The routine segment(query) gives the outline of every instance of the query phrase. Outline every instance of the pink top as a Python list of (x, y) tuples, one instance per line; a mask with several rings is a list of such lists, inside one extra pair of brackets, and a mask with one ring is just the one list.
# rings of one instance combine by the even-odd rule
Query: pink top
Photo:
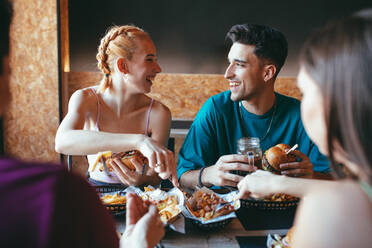
[[(94, 88), (90, 88), (94, 95), (96, 96), (97, 100), (97, 113), (96, 126), (96, 130), (99, 131), (99, 127), (100, 111), (100, 104), (98, 96)], [(146, 124), (144, 135), (148, 136), (148, 131), (150, 116), (150, 114), (154, 100), (152, 97), (151, 102), (147, 111)]]
[[(87, 157), (89, 165), (90, 177), (95, 180), (108, 183), (121, 183), (121, 182), (117, 177), (115, 173), (106, 174), (103, 170), (102, 172), (97, 169), (91, 172), (91, 168), (95, 162), (98, 155), (99, 154), (94, 154), (92, 155), (87, 155)], [(99, 127), (100, 111), (100, 103), (99, 98), (94, 88), (90, 88), (94, 95), (96, 96), (97, 100), (97, 116), (96, 123), (95, 127), (96, 131), (100, 131)], [(154, 99), (152, 99), (148, 109), (147, 112), (146, 121), (146, 125), (144, 135), (149, 136), (148, 128), (149, 128), (150, 113), (153, 105)]]

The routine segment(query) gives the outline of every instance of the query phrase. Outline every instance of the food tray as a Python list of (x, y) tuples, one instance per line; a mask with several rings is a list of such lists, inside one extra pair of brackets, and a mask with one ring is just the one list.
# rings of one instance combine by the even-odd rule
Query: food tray
[[(235, 200), (232, 204), (234, 209), (236, 210), (225, 215), (219, 216), (212, 219), (206, 220), (204, 221), (200, 218), (196, 217), (189, 211), (189, 207), (187, 205), (183, 207), (182, 211), (183, 215), (199, 228), (205, 230), (210, 230), (219, 228), (223, 228), (231, 222), (233, 218), (237, 218), (236, 217), (235, 211), (237, 210), (240, 208), (240, 202), (239, 200)], [(237, 191), (232, 192), (225, 194), (219, 194), (210, 190), (211, 189), (204, 188), (197, 190), (203, 192), (216, 194), (219, 197), (223, 199), (228, 202), (229, 202), (236, 197)]]
[[(114, 216), (120, 216), (125, 215), (126, 211), (126, 204), (103, 204), (110, 213)], [(121, 191), (125, 189), (125, 187), (119, 186), (95, 186), (97, 192), (101, 195), (109, 194), (111, 193), (115, 193)]]
[(248, 199), (241, 199), (241, 206), (244, 208), (256, 208), (264, 210), (284, 210), (296, 207), (299, 203), (299, 199), (297, 199), (289, 201), (273, 201), (259, 200), (252, 198)]
[(193, 224), (197, 226), (199, 228), (203, 230), (211, 230), (218, 229), (222, 228), (226, 226), (231, 222), (233, 218), (229, 218), (231, 219), (225, 219), (221, 220), (221, 221), (203, 224), (203, 223), (197, 220), (192, 220)]
[(97, 192), (100, 193), (108, 193), (118, 191), (124, 190), (126, 187), (123, 185), (105, 185), (103, 186), (94, 186)]
[(121, 216), (126, 214), (126, 204), (116, 204), (112, 205), (104, 205), (106, 208), (112, 215), (117, 216)]

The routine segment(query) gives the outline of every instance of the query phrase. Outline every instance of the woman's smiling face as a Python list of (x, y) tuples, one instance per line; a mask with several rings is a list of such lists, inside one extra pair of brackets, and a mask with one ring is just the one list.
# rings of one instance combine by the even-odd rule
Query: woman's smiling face
[(157, 57), (156, 50), (155, 46), (151, 39), (146, 37), (145, 39), (141, 39), (136, 41), (137, 45), (137, 49), (135, 51), (131, 60), (127, 61), (127, 64), (129, 72), (128, 78), (134, 87), (140, 92), (145, 93), (149, 93), (151, 89), (152, 82), (155, 78), (157, 74), (161, 72), (161, 69), (157, 61)]

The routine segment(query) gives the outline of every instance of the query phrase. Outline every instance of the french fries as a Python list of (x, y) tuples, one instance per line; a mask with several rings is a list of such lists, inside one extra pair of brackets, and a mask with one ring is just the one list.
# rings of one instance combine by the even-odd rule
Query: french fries
[(296, 197), (286, 194), (280, 193), (276, 194), (274, 194), (270, 196), (263, 199), (263, 200), (268, 201), (273, 201), (277, 202), (286, 201), (293, 201), (297, 199)]
[(105, 195), (101, 197), (101, 202), (102, 200), (103, 204), (108, 205), (125, 204), (126, 204), (127, 198), (126, 200), (126, 196), (122, 196), (117, 193), (113, 194), (115, 195)]
[[(148, 200), (157, 206), (159, 212), (160, 218), (163, 223), (167, 223), (177, 216), (178, 216), (181, 211), (179, 207), (178, 206), (178, 201), (176, 196), (174, 195), (170, 195), (166, 192), (159, 189), (156, 190), (152, 188), (146, 187), (144, 187), (145, 192), (142, 196), (143, 200)], [(149, 193), (152, 192), (156, 194)]]
[[(107, 158), (111, 157), (113, 153), (111, 152), (113, 151), (107, 151), (103, 152), (99, 152), (95, 162), (94, 163), (90, 171), (91, 172), (95, 170), (97, 165), (101, 159), (102, 158), (106, 160)], [(102, 168), (101, 172), (103, 170)]]

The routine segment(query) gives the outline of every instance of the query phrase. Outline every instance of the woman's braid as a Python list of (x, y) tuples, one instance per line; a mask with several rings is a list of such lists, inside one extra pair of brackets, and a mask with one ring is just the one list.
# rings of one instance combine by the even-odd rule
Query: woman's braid
[(109, 64), (108, 58), (109, 56), (109, 50), (108, 52), (110, 42), (114, 40), (119, 36), (123, 34), (127, 36), (130, 32), (145, 32), (141, 29), (133, 26), (116, 26), (112, 28), (111, 28), (104, 38), (102, 38), (98, 49), (98, 54), (97, 52), (96, 58), (98, 62), (97, 66), (101, 71), (104, 75), (103, 79), (102, 80), (100, 89), (103, 91), (111, 85), (111, 79), (110, 75), (111, 71)]

